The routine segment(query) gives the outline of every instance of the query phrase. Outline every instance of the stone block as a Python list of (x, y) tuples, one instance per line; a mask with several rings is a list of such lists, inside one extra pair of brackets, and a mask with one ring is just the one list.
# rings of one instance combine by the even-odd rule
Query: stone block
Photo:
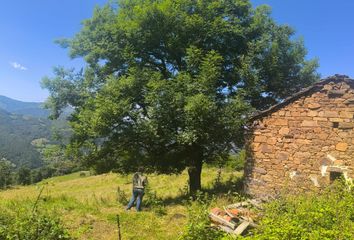
[(306, 139), (312, 140), (313, 139), (317, 139), (318, 138), (318, 134), (313, 133), (309, 133), (307, 134), (306, 135)]
[(329, 118), (329, 121), (332, 122), (343, 122), (343, 119), (339, 118)]
[(321, 134), (317, 134), (318, 138), (321, 140), (326, 140), (328, 138), (328, 134), (324, 133), (319, 133)]
[(337, 143), (336, 146), (336, 150), (341, 151), (346, 151), (348, 147), (348, 144), (344, 142), (339, 142), (341, 143)]
[(277, 143), (277, 139), (273, 137), (267, 139), (267, 143), (271, 145), (275, 145)]
[(279, 116), (285, 116), (285, 111), (280, 110), (279, 113), (278, 111)]
[(342, 89), (338, 90), (329, 90), (328, 92), (328, 96), (331, 97), (338, 97), (343, 95), (347, 92), (346, 91), (345, 89)]
[(309, 111), (308, 113), (307, 111), (307, 116), (312, 117), (316, 117), (318, 114), (318, 112), (316, 111)]
[[(323, 117), (332, 118), (337, 118), (339, 115), (337, 111), (324, 111), (323, 113)], [(320, 114), (318, 115), (321, 117), (322, 117)]]
[(333, 126), (331, 125), (334, 123), (327, 121), (320, 121), (318, 122), (319, 126), (320, 126), (324, 128), (328, 128)]
[(333, 85), (335, 85), (335, 84), (332, 80), (331, 82), (325, 85), (324, 85), (323, 89), (326, 90), (332, 90), (333, 89)]
[(317, 103), (310, 103), (309, 105), (308, 103), (308, 108), (311, 110), (313, 110), (321, 108), (321, 105)]
[(279, 130), (279, 134), (284, 135), (289, 134), (290, 129), (287, 127), (283, 127)]
[(267, 137), (262, 135), (257, 135), (256, 137), (255, 135), (254, 142), (257, 143), (262, 143), (267, 142)]
[(263, 175), (261, 178), (261, 180), (263, 180), (265, 182), (270, 182), (270, 183), (274, 181), (274, 177), (272, 176), (267, 175)]
[(307, 152), (296, 152), (294, 155), (294, 157), (299, 159), (306, 160), (310, 158), (311, 157), (311, 153)]
[(314, 117), (313, 120), (316, 121), (328, 121), (328, 118), (320, 117)]
[(354, 127), (354, 123), (352, 122), (340, 122), (338, 126), (339, 129), (353, 129)]
[(296, 120), (290, 120), (289, 123), (289, 127), (299, 127), (302, 121)]
[(354, 104), (354, 99), (348, 99), (344, 101), (344, 104), (349, 105)]
[(315, 128), (313, 130), (314, 133), (321, 133), (322, 131), (323, 130), (319, 127)]
[(264, 143), (259, 146), (261, 147), (259, 147), (261, 152), (264, 153), (272, 153), (274, 149), (274, 147), (267, 144), (264, 144)]
[(267, 172), (264, 168), (256, 167), (254, 168), (254, 172), (258, 173), (263, 175), (267, 173)]
[[(264, 154), (258, 151), (254, 152), (254, 155), (256, 159), (262, 159), (266, 156)], [(260, 148), (259, 149), (260, 151)]]
[(311, 140), (305, 139), (296, 139), (295, 142), (296, 144), (303, 145), (307, 145), (311, 143)]
[(284, 119), (280, 119), (280, 118), (278, 119), (274, 119), (276, 120), (272, 121), (272, 124), (276, 126), (287, 126), (288, 124), (288, 120)]
[(350, 132), (348, 131), (340, 131), (339, 133), (338, 131), (338, 136), (343, 139), (349, 139), (350, 137)]
[(352, 119), (353, 117), (353, 113), (346, 111), (341, 111), (339, 114), (340, 117), (343, 118), (347, 118)]
[(302, 120), (301, 127), (317, 127), (318, 125), (317, 121), (305, 120), (303, 122)]
[(280, 161), (284, 161), (288, 160), (289, 156), (289, 153), (285, 152), (279, 152), (277, 155), (277, 159)]

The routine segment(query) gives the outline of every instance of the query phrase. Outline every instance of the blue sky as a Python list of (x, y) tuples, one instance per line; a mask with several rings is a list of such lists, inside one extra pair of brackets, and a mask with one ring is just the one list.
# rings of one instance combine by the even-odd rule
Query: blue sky
[[(63, 37), (71, 37), (80, 30), (82, 20), (90, 17), (95, 6), (104, 4), (107, 0), (2, 0), (0, 11), (0, 94), (16, 99), (26, 101), (44, 101), (49, 94), (40, 88), (40, 81), (44, 75), (52, 76), (52, 66), (80, 67), (83, 63), (80, 59), (72, 60), (68, 57), (67, 51), (54, 44), (54, 40)], [(308, 58), (319, 58), (320, 66), (318, 70), (323, 78), (336, 73), (346, 74), (354, 78), (354, 14), (354, 1), (348, 0), (339, 0), (335, 1), (321, 0), (252, 0), (253, 5), (267, 4), (272, 7), (272, 15), (278, 23), (291, 25), (296, 31), (298, 37), (303, 37), (308, 51)]]

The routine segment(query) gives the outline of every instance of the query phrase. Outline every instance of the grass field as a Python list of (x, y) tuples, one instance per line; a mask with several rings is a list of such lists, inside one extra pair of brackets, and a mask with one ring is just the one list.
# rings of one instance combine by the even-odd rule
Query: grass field
[[(188, 177), (186, 171), (179, 175), (148, 175), (150, 191), (156, 192), (156, 198), (145, 196), (146, 201), (156, 201), (149, 208), (145, 208), (142, 212), (130, 211), (125, 211), (124, 206), (119, 199), (129, 198), (131, 193), (131, 175), (120, 175), (113, 173), (91, 176), (86, 171), (85, 176), (79, 173), (48, 179), (31, 186), (21, 186), (0, 192), (0, 210), (14, 210), (23, 208), (29, 211), (36, 201), (40, 191), (43, 187), (42, 194), (38, 203), (38, 208), (52, 211), (60, 216), (64, 224), (70, 231), (71, 235), (79, 239), (117, 239), (116, 214), (120, 216), (122, 239), (178, 239), (187, 221), (188, 215), (187, 211), (188, 201), (185, 191)], [(224, 169), (218, 175), (218, 169), (211, 167), (203, 169), (202, 177), (203, 189), (217, 196), (216, 200), (218, 205), (222, 205), (232, 202), (232, 192), (239, 186), (242, 173)], [(117, 193), (120, 188), (120, 194)]]

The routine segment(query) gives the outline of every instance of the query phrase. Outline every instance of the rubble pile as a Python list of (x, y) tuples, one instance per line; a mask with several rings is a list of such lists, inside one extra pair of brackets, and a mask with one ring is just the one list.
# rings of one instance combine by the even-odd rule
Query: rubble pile
[(209, 217), (212, 223), (212, 226), (226, 232), (230, 234), (239, 235), (243, 234), (246, 230), (250, 228), (255, 228), (259, 226), (256, 223), (259, 217), (258, 213), (257, 213), (256, 209), (261, 210), (262, 208), (262, 201), (253, 199), (248, 201), (240, 202), (223, 207), (223, 209), (217, 207), (213, 208), (210, 212)]

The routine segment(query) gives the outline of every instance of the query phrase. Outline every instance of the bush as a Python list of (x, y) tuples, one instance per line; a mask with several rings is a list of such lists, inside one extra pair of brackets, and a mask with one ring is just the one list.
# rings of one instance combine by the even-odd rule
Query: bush
[(229, 156), (226, 162), (226, 167), (230, 168), (237, 171), (242, 171), (244, 168), (246, 156), (246, 152), (244, 149), (242, 150), (236, 154), (233, 154)]
[(298, 240), (329, 240), (331, 239), (344, 240), (354, 239), (354, 188), (347, 185), (343, 181), (335, 183), (320, 193), (313, 192), (294, 195), (284, 195), (280, 198), (265, 205), (259, 228), (247, 236), (231, 236), (214, 230), (210, 228), (210, 223), (208, 219), (208, 211), (212, 205), (210, 200), (204, 200), (208, 198), (199, 199), (189, 207), (189, 220), (184, 233), (180, 240), (209, 240), (232, 240), (236, 239), (279, 240), (287, 239)]
[(156, 214), (161, 215), (166, 215), (166, 209), (163, 200), (159, 197), (157, 195), (156, 191), (151, 190), (151, 189), (148, 185), (145, 189), (145, 194), (143, 204), (144, 204), (143, 206), (151, 208)]
[(201, 193), (198, 193), (195, 201), (191, 201), (188, 210), (188, 222), (186, 226), (183, 234), (180, 238), (180, 240), (214, 240), (221, 239), (224, 235), (223, 233), (217, 230), (210, 227), (210, 223), (208, 215), (211, 207), (215, 199), (211, 198), (206, 194), (202, 195)]
[(344, 182), (337, 182), (321, 193), (312, 193), (302, 194), (295, 196), (285, 196), (268, 204), (261, 222), (261, 226), (257, 234), (249, 239), (273, 239), (316, 240), (337, 239), (339, 240), (354, 239), (354, 191), (345, 186)]
[(126, 193), (118, 187), (117, 190), (117, 202), (123, 205), (124, 206), (126, 206), (127, 205), (129, 201)]

